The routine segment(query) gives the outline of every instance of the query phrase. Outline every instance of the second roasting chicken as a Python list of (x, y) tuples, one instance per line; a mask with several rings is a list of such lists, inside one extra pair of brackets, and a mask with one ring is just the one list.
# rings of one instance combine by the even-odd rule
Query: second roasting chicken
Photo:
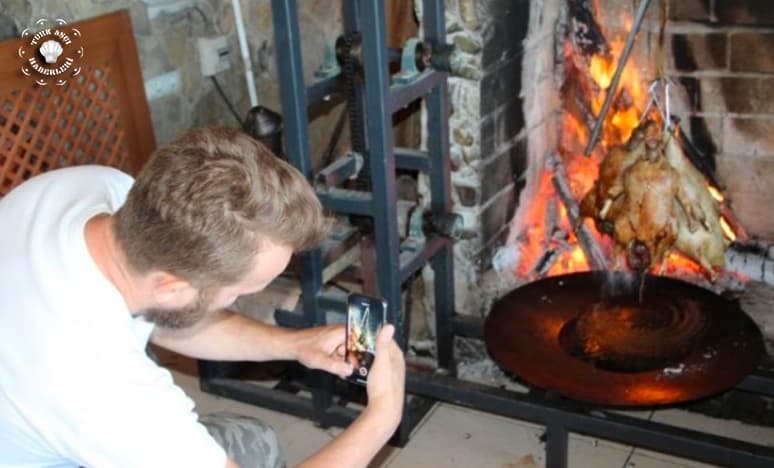
[(642, 271), (658, 265), (663, 269), (670, 250), (674, 248), (699, 263), (713, 279), (717, 268), (724, 267), (724, 255), (727, 244), (720, 225), (720, 208), (707, 189), (705, 179), (683, 153), (674, 135), (653, 121), (647, 121), (635, 130), (625, 146), (612, 148), (600, 165), (598, 178), (581, 203), (581, 215), (594, 219), (599, 230), (613, 237), (619, 252), (623, 253), (630, 268)]

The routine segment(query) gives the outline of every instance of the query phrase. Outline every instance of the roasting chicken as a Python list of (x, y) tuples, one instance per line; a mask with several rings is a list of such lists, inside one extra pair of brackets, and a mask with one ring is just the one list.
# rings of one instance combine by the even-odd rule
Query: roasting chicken
[(686, 158), (672, 134), (653, 121), (648, 121), (634, 131), (626, 146), (611, 149), (601, 164), (598, 179), (582, 200), (580, 206), (581, 215), (593, 218), (599, 230), (613, 237), (620, 253), (625, 257), (630, 268), (643, 272), (655, 266), (663, 267), (671, 249), (677, 249), (700, 264), (714, 278), (714, 268), (723, 266), (726, 242), (719, 224), (719, 206), (707, 191), (705, 179)]
[[(723, 268), (725, 264), (725, 253), (729, 243), (723, 233), (720, 223), (720, 207), (718, 203), (710, 194), (706, 187), (706, 182), (703, 176), (685, 156), (674, 136), (666, 134), (665, 138), (666, 142), (666, 157), (670, 164), (680, 176), (681, 184), (694, 212), (686, 219), (686, 213), (678, 213), (681, 218), (678, 224), (680, 230), (675, 244), (675, 248), (697, 262), (706, 270), (711, 273), (714, 268)], [(700, 226), (691, 223), (692, 218), (699, 222)]]

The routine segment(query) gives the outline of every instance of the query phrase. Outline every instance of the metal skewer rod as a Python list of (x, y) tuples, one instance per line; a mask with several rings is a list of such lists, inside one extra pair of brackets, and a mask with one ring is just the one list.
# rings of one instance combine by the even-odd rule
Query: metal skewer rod
[(599, 137), (604, 122), (611, 105), (613, 98), (616, 94), (619, 82), (625, 65), (633, 47), (635, 39), (643, 21), (646, 12), (651, 0), (641, 0), (632, 28), (629, 32), (625, 46), (619, 59), (618, 64), (603, 104), (587, 145), (583, 154), (588, 157), (591, 153)]

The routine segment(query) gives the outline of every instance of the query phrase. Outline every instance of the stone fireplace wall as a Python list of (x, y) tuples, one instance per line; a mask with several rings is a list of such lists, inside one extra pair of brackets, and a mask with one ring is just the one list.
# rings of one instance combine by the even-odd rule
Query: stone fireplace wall
[[(524, 138), (523, 94), (521, 90), (521, 75), (524, 46), (530, 4), (529, 0), (446, 0), (447, 42), (456, 45), (458, 60), (449, 82), (451, 114), (449, 124), (454, 210), (462, 216), (470, 237), (455, 244), (455, 270), (457, 310), (466, 314), (477, 309), (480, 298), (478, 294), (470, 294), (478, 283), (482, 272), (489, 266), (495, 248), (503, 243), (508, 233), (508, 225), (515, 209), (518, 192), (523, 182), (518, 176), (526, 167), (526, 144)], [(420, 177), (420, 188), (427, 193), (427, 184)], [(416, 9), (421, 8), (421, 1), (415, 1)]]

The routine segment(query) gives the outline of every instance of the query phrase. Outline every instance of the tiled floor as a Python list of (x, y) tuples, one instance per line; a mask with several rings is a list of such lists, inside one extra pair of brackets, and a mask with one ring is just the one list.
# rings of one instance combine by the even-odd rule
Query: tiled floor
[[(544, 429), (539, 426), (444, 403), (436, 405), (418, 426), (407, 446), (401, 449), (385, 447), (370, 467), (406, 468), (410, 467), (491, 468), (545, 467), (544, 443), (540, 440)], [(323, 446), (339, 433), (340, 429), (321, 430), (311, 422), (280, 413), (203, 393), (199, 389), (194, 364), (182, 358), (168, 357), (164, 360), (169, 363), (176, 380), (196, 402), (198, 411), (203, 414), (215, 411), (227, 411), (255, 416), (272, 425), (278, 433), (288, 457), (288, 466), (294, 466)], [(705, 467), (710, 466), (657, 453), (572, 434), (569, 449), (569, 467), (574, 468), (614, 468), (633, 467), (640, 468)], [(680, 410), (659, 410), (652, 415), (652, 420), (705, 431), (725, 436), (774, 446), (774, 429), (751, 426), (733, 421), (719, 420)], [(287, 300), (288, 288), (276, 288), (258, 298), (258, 308), (272, 309)], [(649, 417), (649, 412), (638, 412), (634, 416)]]

